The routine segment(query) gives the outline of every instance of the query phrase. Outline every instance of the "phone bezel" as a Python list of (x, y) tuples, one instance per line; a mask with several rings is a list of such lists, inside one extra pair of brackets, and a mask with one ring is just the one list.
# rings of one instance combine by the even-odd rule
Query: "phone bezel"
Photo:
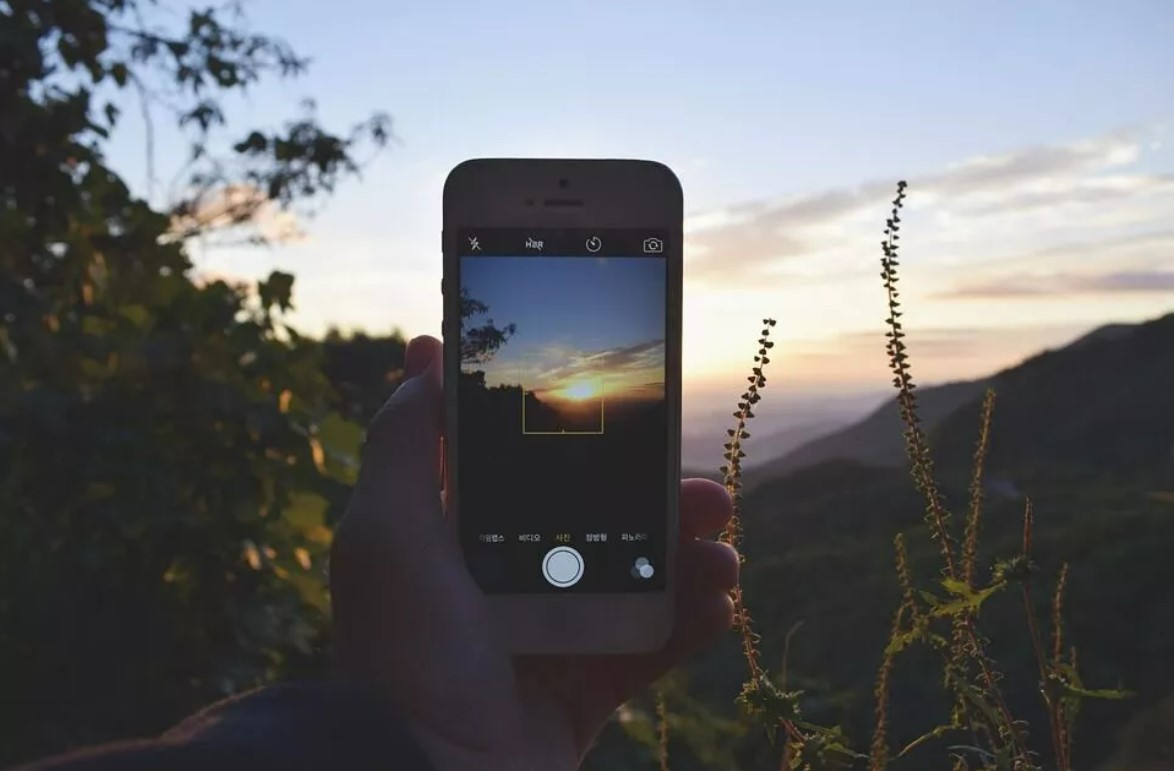
[[(683, 196), (677, 176), (662, 163), (640, 160), (548, 159), (503, 159), (470, 159), (454, 168), (445, 182), (443, 200), (444, 313), (443, 330), (446, 375), (459, 370), (459, 292), (452, 277), (457, 275), (456, 231), (466, 228), (648, 228), (668, 233), (665, 255), (669, 278), (666, 299), (666, 401), (670, 418), (666, 490), (667, 507), (666, 580), (663, 592), (550, 594), (486, 594), (495, 637), (509, 652), (520, 654), (612, 654), (656, 651), (665, 645), (673, 629), (677, 546), (679, 535)], [(455, 377), (445, 377), (446, 470), (456, 472), (459, 425)], [(446, 491), (447, 510), (456, 530), (460, 505), (456, 489)]]

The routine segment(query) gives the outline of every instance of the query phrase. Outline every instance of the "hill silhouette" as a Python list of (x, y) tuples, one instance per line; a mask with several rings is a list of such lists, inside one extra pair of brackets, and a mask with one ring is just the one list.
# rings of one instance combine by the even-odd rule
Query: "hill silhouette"
[[(1059, 420), (1058, 404), (1071, 412), (1074, 400), (1089, 398), (1099, 400), (1094, 412), (1106, 416), (1114, 412), (1104, 400), (1110, 400), (1122, 390), (1107, 378), (1084, 375), (1086, 369), (1104, 369), (1106, 365), (1093, 360), (1103, 354), (1127, 371), (1146, 370), (1149, 362), (1163, 355), (1154, 346), (1170, 345), (1159, 329), (1170, 315), (1146, 324), (1112, 324), (1099, 327), (1065, 346), (1036, 355), (993, 376), (918, 389), (923, 426), (932, 434), (940, 430), (941, 437), (955, 437), (962, 425), (976, 426), (983, 392), (990, 386), (1001, 392), (1009, 387), (1016, 396), (1022, 387), (1033, 391), (1032, 379), (1040, 379), (1039, 390), (1049, 390), (1061, 399), (1040, 395), (1036, 406), (1047, 407), (1046, 418)], [(747, 477), (754, 483), (829, 460), (842, 459), (880, 466), (899, 467), (905, 463), (903, 429), (895, 400), (887, 400), (861, 421), (813, 439), (776, 458), (751, 467)], [(1157, 372), (1134, 371), (1136, 383), (1167, 383)], [(958, 459), (969, 458), (970, 447), (963, 442)], [(1044, 378), (1050, 378), (1051, 386), (1043, 386)], [(1122, 459), (1135, 457), (1136, 453), (1126, 453)], [(1160, 414), (1164, 407), (1154, 405)], [(1144, 397), (1152, 401), (1154, 393)], [(1003, 404), (1004, 415), (1009, 405)]]
[[(904, 460), (903, 428), (895, 400), (888, 400), (861, 421), (811, 440), (775, 459), (753, 467), (747, 476), (752, 481), (765, 479), (829, 460), (842, 459), (883, 466), (898, 467)], [(923, 419), (927, 428), (931, 429), (941, 420), (969, 401), (980, 398), (986, 386), (986, 380), (974, 380), (929, 387), (919, 391)]]
[[(1174, 462), (1174, 313), (1134, 327), (1118, 325), (1101, 328), (1066, 347), (1036, 355), (1018, 366), (999, 373), (990, 381), (1000, 396), (999, 412), (1002, 428), (992, 438), (991, 471), (1020, 476), (1043, 473), (1050, 469), (1071, 474), (1117, 475), (1155, 483), (1169, 483)], [(957, 466), (969, 457), (971, 441), (965, 437), (965, 426), (975, 426), (980, 403), (971, 401), (939, 422), (934, 440), (941, 462)]]

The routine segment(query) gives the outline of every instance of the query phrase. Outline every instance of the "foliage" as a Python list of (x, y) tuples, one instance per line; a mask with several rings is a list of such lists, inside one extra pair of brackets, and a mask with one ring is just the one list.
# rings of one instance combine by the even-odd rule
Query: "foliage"
[[(488, 316), (490, 309), (486, 304), (472, 297), (466, 288), (462, 287), (460, 297), (460, 317), (461, 321), (460, 360), (463, 364), (478, 365), (487, 363), (516, 331), (516, 325), (511, 323), (498, 327), (492, 318)], [(484, 316), (484, 321), (479, 327), (465, 321)]]
[[(184, 239), (226, 224), (248, 229), (260, 205), (305, 205), (359, 168), (354, 153), (365, 139), (385, 141), (387, 120), (378, 116), (343, 138), (304, 118), (279, 131), (253, 131), (226, 158), (214, 155), (214, 139), (226, 120), (221, 98), (270, 76), (296, 75), (306, 64), (281, 41), (249, 33), (235, 7), (195, 11), (171, 30), (148, 21), (154, 4), (132, 0), (13, 0), (0, 6), (0, 286), (0, 715), (0, 764), (78, 744), (156, 732), (210, 699), (316, 664), (324, 640), (327, 612), (322, 570), (333, 520), (352, 478), (358, 431), (348, 431), (322, 367), (322, 348), (287, 326), (294, 277), (277, 272), (255, 287), (192, 279)], [(103, 145), (120, 121), (119, 93), (130, 88), (190, 135), (193, 149), (173, 208), (160, 210), (136, 196), (105, 163)], [(242, 184), (260, 191), (253, 203), (212, 221), (199, 217), (208, 200)]]

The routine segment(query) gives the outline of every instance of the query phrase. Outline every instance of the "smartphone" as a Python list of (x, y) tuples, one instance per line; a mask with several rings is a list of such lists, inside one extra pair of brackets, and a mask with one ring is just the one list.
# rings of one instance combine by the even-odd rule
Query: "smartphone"
[(446, 511), (457, 529), (467, 567), (487, 598), (495, 636), (510, 652), (521, 654), (604, 654), (654, 651), (664, 646), (672, 630), (680, 467), (682, 252), (683, 193), (675, 174), (662, 163), (634, 160), (477, 159), (461, 163), (447, 176), (443, 203)]

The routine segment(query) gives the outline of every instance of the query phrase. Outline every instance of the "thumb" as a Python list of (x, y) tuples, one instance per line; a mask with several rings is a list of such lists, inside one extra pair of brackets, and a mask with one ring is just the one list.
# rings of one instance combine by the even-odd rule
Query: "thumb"
[(374, 417), (368, 429), (356, 492), (364, 501), (362, 508), (393, 519), (393, 528), (407, 530), (404, 535), (424, 535), (419, 529), (441, 528), (439, 499), (440, 481), (439, 455), (443, 424), (442, 346), (435, 338), (424, 336), (411, 339), (405, 352), (405, 379)]

